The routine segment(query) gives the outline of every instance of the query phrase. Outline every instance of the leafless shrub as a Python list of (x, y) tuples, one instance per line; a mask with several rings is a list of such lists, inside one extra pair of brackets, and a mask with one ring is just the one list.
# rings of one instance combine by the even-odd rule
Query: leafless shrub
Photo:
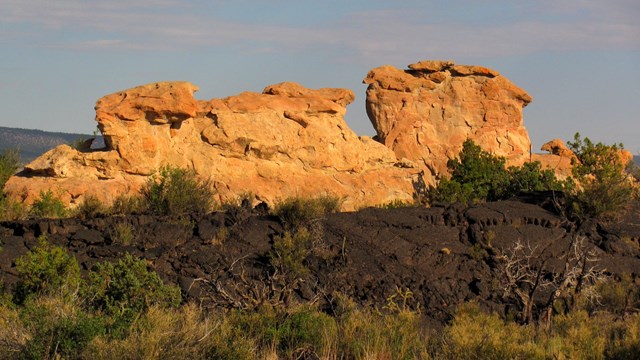
[[(595, 265), (598, 259), (594, 246), (589, 246), (584, 237), (574, 237), (565, 253), (558, 260), (563, 261), (562, 271), (552, 271), (548, 265), (553, 256), (548, 250), (551, 244), (541, 248), (517, 241), (513, 247), (499, 256), (503, 296), (507, 298), (513, 298), (522, 307), (521, 320), (525, 323), (531, 323), (534, 319), (534, 315), (541, 315), (539, 320), (544, 320), (548, 325), (555, 304), (560, 300), (570, 304), (574, 302), (576, 295), (581, 294), (591, 301), (598, 301), (598, 294), (594, 285), (605, 278), (604, 270)], [(534, 314), (535, 303), (542, 304), (538, 311)]]

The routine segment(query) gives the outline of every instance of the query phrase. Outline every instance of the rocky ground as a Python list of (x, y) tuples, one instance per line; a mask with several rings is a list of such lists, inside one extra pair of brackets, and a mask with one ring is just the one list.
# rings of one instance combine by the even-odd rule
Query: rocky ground
[[(514, 306), (513, 297), (505, 297), (505, 256), (511, 255), (516, 244), (522, 244), (525, 250), (520, 255), (535, 267), (544, 266), (548, 281), (565, 270), (565, 265), (575, 252), (576, 240), (584, 239), (583, 247), (595, 261), (588, 264), (614, 278), (627, 274), (640, 286), (640, 207), (637, 203), (625, 217), (609, 223), (587, 222), (580, 225), (563, 220), (554, 210), (547, 198), (530, 198), (490, 203), (468, 207), (461, 205), (389, 209), (369, 208), (354, 212), (330, 214), (310, 225), (313, 241), (299, 271), (295, 272), (281, 266), (274, 266), (274, 240), (285, 232), (279, 220), (263, 211), (236, 208), (203, 216), (178, 219), (140, 215), (103, 217), (88, 219), (35, 220), (0, 223), (0, 281), (9, 287), (17, 281), (14, 260), (38, 244), (37, 238), (46, 233), (49, 242), (68, 248), (77, 258), (84, 270), (89, 269), (95, 262), (120, 258), (127, 252), (146, 259), (149, 265), (166, 281), (176, 283), (181, 287), (185, 301), (194, 301), (211, 308), (251, 308), (265, 302), (288, 304), (303, 302), (318, 303), (329, 312), (336, 312), (343, 294), (360, 304), (383, 308), (391, 302), (421, 310), (427, 320), (437, 325), (448, 321), (458, 304), (474, 300), (483, 307), (505, 313)], [(397, 295), (407, 290), (413, 294), (404, 301)], [(543, 290), (536, 301), (540, 305), (548, 296)], [(132, 230), (129, 237), (123, 229)]]

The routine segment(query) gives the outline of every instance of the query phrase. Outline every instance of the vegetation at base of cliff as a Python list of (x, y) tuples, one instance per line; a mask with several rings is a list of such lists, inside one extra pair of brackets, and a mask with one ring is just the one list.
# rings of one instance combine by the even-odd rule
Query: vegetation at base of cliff
[(17, 149), (4, 149), (0, 155), (0, 189), (3, 189), (5, 184), (10, 177), (17, 172), (19, 167), (20, 163), (19, 153)]
[[(0, 220), (16, 220), (28, 217), (45, 218), (60, 218), (68, 216), (83, 218), (93, 218), (103, 215), (124, 215), (140, 213), (147, 213), (156, 215), (183, 216), (193, 214), (203, 214), (212, 211), (216, 206), (214, 198), (215, 194), (210, 182), (201, 179), (191, 170), (167, 166), (160, 169), (158, 173), (150, 178), (138, 196), (121, 195), (115, 199), (111, 206), (106, 205), (93, 196), (88, 196), (76, 207), (72, 209), (66, 208), (63, 202), (57, 194), (50, 190), (41, 192), (38, 199), (29, 207), (4, 196), (0, 196)], [(12, 152), (0, 157), (0, 180), (5, 180), (17, 170), (17, 160), (11, 157)], [(5, 172), (10, 175), (3, 178)]]
[(180, 215), (198, 213), (207, 213), (213, 209), (215, 194), (209, 181), (205, 181), (198, 178), (194, 171), (170, 166), (161, 168), (158, 174), (150, 179), (147, 184), (142, 190), (142, 198), (145, 206), (150, 213), (161, 215)]
[(312, 222), (321, 219), (327, 214), (339, 211), (343, 201), (338, 197), (326, 195), (314, 198), (310, 198), (294, 197), (286, 199), (275, 205), (272, 214), (276, 215), (287, 229), (295, 229), (308, 225)]
[(623, 163), (621, 156), (624, 146), (620, 144), (606, 145), (600, 142), (594, 143), (586, 136), (583, 140), (579, 133), (575, 133), (574, 142), (568, 142), (568, 147), (575, 153), (577, 158), (573, 160), (572, 175), (580, 185), (572, 194), (570, 201), (570, 211), (576, 218), (603, 217), (609, 217), (614, 216), (628, 205), (634, 196), (634, 188), (632, 182), (632, 174), (627, 171), (630, 164)]
[(468, 139), (463, 143), (463, 147), (457, 158), (448, 161), (447, 166), (451, 173), (451, 177), (440, 181), (436, 187), (430, 187), (428, 191), (429, 202), (453, 202), (476, 203), (486, 201), (495, 201), (509, 198), (521, 192), (526, 192), (550, 190), (562, 190), (568, 187), (567, 183), (557, 180), (552, 170), (542, 170), (539, 162), (526, 163), (519, 167), (505, 167), (506, 162), (505, 158), (495, 156), (488, 152), (483, 150), (471, 140)]
[(465, 358), (490, 359), (524, 358), (531, 359), (635, 359), (640, 352), (640, 295), (634, 282), (624, 279), (603, 281), (598, 284), (598, 302), (582, 293), (569, 311), (555, 311), (549, 321), (524, 325), (484, 311), (474, 303), (463, 304), (454, 312), (452, 321), (439, 331), (428, 327), (422, 320), (421, 309), (414, 300), (411, 291), (398, 289), (381, 309), (359, 306), (341, 293), (327, 294), (331, 306), (321, 309), (309, 303), (286, 306), (264, 304), (253, 310), (233, 310), (209, 313), (194, 304), (177, 305), (180, 301), (178, 288), (162, 283), (154, 272), (148, 271), (145, 261), (128, 256), (116, 263), (99, 263), (84, 277), (80, 276), (75, 258), (61, 248), (49, 244), (43, 238), (41, 244), (17, 261), (22, 295), (19, 301), (5, 293), (0, 299), (0, 359), (101, 359), (152, 358), (235, 359), (275, 358), (294, 359), (382, 359), (442, 359)]
[(0, 154), (0, 220), (18, 218), (22, 217), (24, 212), (20, 203), (6, 197), (2, 191), (6, 183), (11, 176), (16, 173), (19, 167), (20, 163), (19, 153), (17, 149), (5, 149)]
[(582, 139), (577, 132), (573, 142), (568, 142), (568, 146), (577, 155), (573, 161), (572, 176), (563, 181), (557, 179), (551, 169), (542, 170), (539, 162), (530, 162), (518, 167), (505, 167), (506, 160), (483, 150), (470, 139), (466, 140), (457, 158), (449, 160), (447, 165), (452, 177), (443, 179), (435, 186), (428, 188), (428, 198), (430, 202), (452, 202), (474, 203), (507, 199), (521, 193), (537, 191), (562, 191), (568, 195), (567, 207), (559, 209), (572, 219), (579, 220), (587, 218), (601, 218), (613, 216), (623, 210), (635, 196), (632, 181), (632, 171), (627, 171), (629, 164), (622, 163), (621, 152), (624, 148), (622, 144), (606, 145), (602, 143), (595, 144), (588, 138)]
[(48, 190), (47, 192), (40, 192), (40, 197), (32, 204), (30, 212), (32, 216), (40, 218), (61, 218), (66, 216), (67, 210), (64, 204), (60, 198), (54, 195), (52, 191)]

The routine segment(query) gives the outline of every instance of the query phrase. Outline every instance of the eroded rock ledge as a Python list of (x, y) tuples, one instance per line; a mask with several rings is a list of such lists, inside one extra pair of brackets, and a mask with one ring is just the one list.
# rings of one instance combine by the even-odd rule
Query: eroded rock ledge
[(509, 165), (519, 165), (529, 159), (531, 143), (523, 122), (522, 109), (533, 100), (528, 94), (494, 70), (478, 66), (455, 65), (454, 61), (420, 61), (403, 70), (390, 66), (383, 66), (370, 70), (363, 82), (368, 85), (366, 102), (367, 112), (381, 142), (393, 150), (398, 157), (416, 161), (425, 171), (427, 181), (432, 183), (442, 174), (447, 172), (446, 164), (448, 159), (454, 158), (462, 148), (463, 142), (469, 137), (485, 150), (507, 158)]
[[(109, 204), (120, 194), (135, 194), (158, 168), (169, 165), (194, 169), (198, 174), (211, 179), (222, 201), (250, 191), (258, 200), (273, 203), (286, 197), (331, 194), (345, 198), (344, 211), (390, 202), (411, 200), (420, 175), (428, 186), (447, 173), (447, 161), (458, 154), (465, 139), (470, 138), (486, 150), (507, 158), (509, 165), (518, 165), (531, 159), (529, 136), (523, 124), (522, 110), (531, 100), (530, 96), (496, 71), (478, 66), (457, 65), (451, 61), (419, 61), (404, 71), (388, 65), (372, 69), (363, 81), (368, 84), (366, 104), (369, 117), (377, 132), (377, 141), (367, 137), (358, 137), (346, 124), (343, 117), (354, 96), (350, 90), (330, 88), (312, 90), (295, 83), (286, 82), (266, 87), (262, 93), (246, 92), (222, 99), (196, 100), (193, 95), (199, 88), (189, 82), (160, 82), (140, 86), (108, 95), (98, 100), (95, 108), (97, 124), (105, 139), (106, 149), (80, 151), (64, 145), (51, 150), (26, 166), (22, 172), (7, 182), (4, 191), (30, 204), (43, 191), (51, 189), (69, 205), (79, 204), (89, 194)], [(556, 153), (532, 158), (566, 176), (570, 170), (570, 155)]]
[(250, 191), (261, 200), (270, 203), (290, 196), (315, 196), (326, 193), (346, 198), (345, 210), (402, 199), (410, 200), (413, 192), (412, 181), (418, 171), (406, 163), (400, 164), (391, 150), (367, 137), (358, 137), (346, 124), (343, 118), (347, 105), (354, 100), (353, 92), (343, 89), (327, 89), (311, 90), (294, 83), (283, 83), (269, 86), (261, 93), (246, 92), (226, 98), (201, 101), (194, 99), (193, 94), (199, 88), (187, 82), (163, 82), (145, 85), (108, 95), (98, 100), (96, 106), (96, 120), (105, 139), (106, 149), (83, 152), (64, 145), (55, 148), (26, 166), (23, 172), (8, 181), (5, 191), (32, 203), (41, 190), (53, 189), (66, 203), (75, 204), (89, 194), (109, 203), (120, 194), (135, 193), (158, 168), (167, 164), (194, 169), (199, 175), (211, 178), (222, 201)]

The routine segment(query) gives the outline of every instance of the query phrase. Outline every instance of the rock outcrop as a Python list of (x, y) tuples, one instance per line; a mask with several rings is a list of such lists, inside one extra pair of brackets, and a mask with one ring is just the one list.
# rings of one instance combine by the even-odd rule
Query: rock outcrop
[(213, 182), (221, 201), (250, 191), (259, 200), (272, 204), (285, 197), (330, 194), (345, 198), (344, 210), (394, 201), (411, 200), (415, 193), (447, 176), (447, 161), (457, 156), (465, 140), (470, 138), (487, 151), (506, 158), (508, 165), (519, 165), (529, 160), (540, 161), (543, 167), (553, 169), (562, 179), (570, 174), (574, 155), (557, 139), (543, 146), (550, 154), (531, 154), (531, 143), (523, 122), (522, 110), (533, 98), (496, 71), (478, 66), (457, 65), (451, 61), (420, 61), (403, 70), (388, 65), (372, 69), (363, 81), (368, 84), (366, 101), (367, 113), (377, 133), (376, 140), (357, 136), (346, 124), (343, 117), (354, 96), (350, 90), (329, 88), (313, 90), (294, 83), (282, 83), (266, 87), (262, 93), (246, 92), (223, 99), (197, 100), (192, 95), (199, 89), (189, 82), (163, 82), (144, 85), (105, 96), (96, 102), (96, 120), (105, 140), (106, 148), (99, 150), (75, 149), (65, 145), (55, 148), (27, 165), (22, 172), (7, 182), (4, 191), (31, 204), (43, 191), (51, 190), (69, 204), (78, 204), (89, 194), (109, 203), (118, 195), (136, 193), (157, 170), (166, 165), (190, 168)]
[(79, 203), (89, 194), (109, 203), (118, 195), (136, 193), (152, 174), (165, 165), (192, 168), (200, 175), (211, 179), (221, 200), (232, 198), (242, 193), (251, 192), (260, 200), (273, 204), (277, 200), (292, 196), (313, 196), (329, 194), (345, 198), (344, 209), (350, 209), (402, 199), (411, 200), (417, 168), (411, 170), (409, 162), (398, 162), (394, 153), (383, 145), (367, 137), (358, 137), (343, 120), (347, 105), (354, 100), (353, 92), (343, 89), (327, 89), (311, 90), (294, 83), (283, 83), (267, 87), (262, 93), (245, 92), (228, 98), (205, 101), (194, 100), (193, 93), (199, 88), (187, 82), (162, 82), (137, 87), (102, 97), (96, 104), (96, 120), (105, 140), (106, 148), (98, 151), (79, 151), (65, 145), (55, 148), (26, 166), (23, 172), (7, 181), (5, 191), (29, 203), (39, 196), (40, 191), (52, 190), (69, 204)]
[(408, 66), (407, 71), (390, 66), (381, 66), (370, 71), (363, 82), (368, 85), (366, 103), (368, 116), (377, 132), (377, 139), (393, 150), (398, 157), (414, 161), (425, 170), (425, 180), (433, 184), (439, 176), (447, 173), (446, 162), (457, 155), (466, 139), (470, 138), (485, 150), (507, 158), (508, 165), (518, 165), (529, 160), (531, 143), (523, 122), (522, 110), (533, 98), (496, 71), (478, 66), (455, 65), (453, 61), (422, 61)]

